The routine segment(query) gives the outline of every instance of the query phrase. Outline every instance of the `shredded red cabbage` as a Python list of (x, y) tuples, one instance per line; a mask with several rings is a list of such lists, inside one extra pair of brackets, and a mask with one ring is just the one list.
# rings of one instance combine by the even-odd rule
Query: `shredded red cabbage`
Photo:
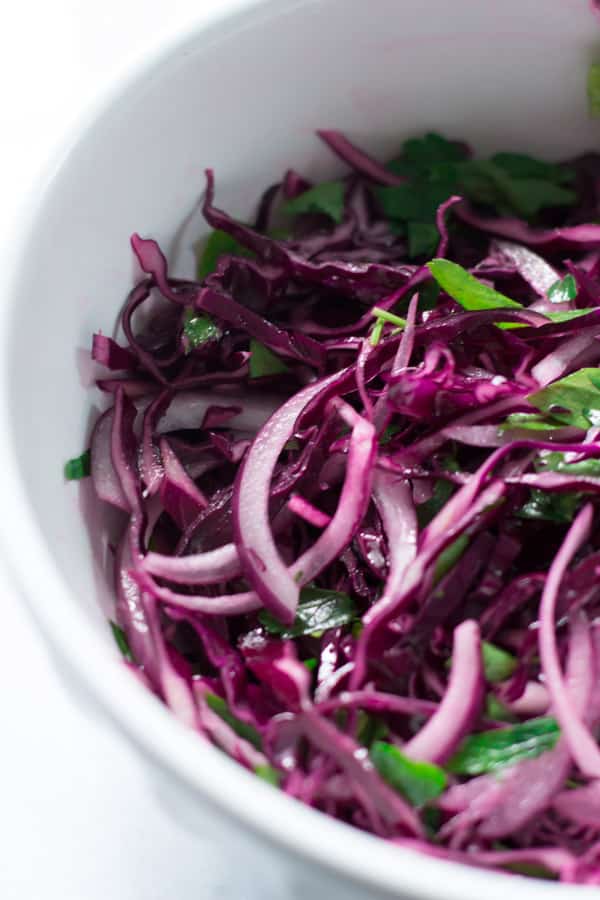
[[(349, 824), (435, 856), (583, 884), (600, 884), (600, 534), (594, 525), (600, 498), (600, 156), (589, 154), (557, 165), (512, 152), (477, 161), (466, 144), (433, 134), (405, 142), (397, 158), (381, 164), (334, 130), (318, 134), (351, 172), (335, 181), (315, 185), (291, 169), (262, 196), (254, 224), (241, 223), (214, 205), (214, 174), (208, 171), (203, 213), (212, 230), (200, 253), (197, 279), (174, 278), (156, 242), (134, 235), (131, 244), (144, 275), (125, 301), (120, 341), (94, 334), (92, 357), (112, 373), (98, 381), (110, 406), (98, 419), (91, 440), (91, 475), (98, 499), (120, 511), (123, 526), (115, 557), (115, 635), (131, 669), (185, 724), (282, 791)], [(85, 477), (83, 457), (68, 464), (69, 477)]]

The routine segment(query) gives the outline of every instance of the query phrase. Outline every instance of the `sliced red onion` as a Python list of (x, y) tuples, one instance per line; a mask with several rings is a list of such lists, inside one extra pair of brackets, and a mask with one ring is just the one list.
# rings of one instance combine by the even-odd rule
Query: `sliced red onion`
[(308, 523), (318, 528), (324, 528), (330, 524), (331, 520), (331, 516), (323, 512), (313, 505), (305, 498), (297, 494), (292, 494), (288, 502), (288, 509)]
[(574, 822), (583, 827), (591, 827), (597, 830), (600, 826), (600, 780), (595, 780), (581, 787), (562, 791), (555, 798), (552, 805), (554, 810), (563, 818)]
[(132, 577), (145, 591), (157, 600), (166, 605), (208, 615), (230, 616), (244, 614), (261, 608), (261, 602), (256, 593), (251, 591), (213, 596), (206, 596), (177, 593), (165, 587), (160, 587), (148, 573), (141, 569), (132, 570)]
[(218, 584), (238, 577), (241, 573), (241, 566), (236, 546), (231, 543), (214, 550), (202, 553), (185, 556), (173, 556), (149, 552), (142, 561), (141, 565), (144, 570), (153, 575), (179, 584), (198, 585)]
[[(593, 507), (588, 502), (577, 515), (549, 571), (540, 606), (539, 650), (546, 685), (551, 697), (554, 712), (573, 758), (583, 773), (591, 777), (600, 777), (600, 748), (574, 707), (572, 693), (562, 674), (556, 639), (555, 610), (561, 583), (569, 564), (579, 548), (588, 538), (593, 519)], [(583, 629), (578, 625), (579, 642), (582, 649), (587, 648), (591, 654), (588, 635), (585, 639)]]
[(111, 439), (114, 416), (114, 409), (111, 408), (101, 415), (95, 425), (91, 438), (91, 476), (98, 499), (125, 511), (129, 511), (129, 504), (121, 486), (120, 480), (113, 464), (111, 453)]
[(362, 747), (313, 710), (309, 710), (303, 712), (300, 722), (303, 732), (310, 741), (323, 752), (334, 759), (347, 774), (360, 801), (375, 822), (380, 817), (387, 826), (402, 826), (414, 835), (422, 835), (422, 827), (416, 811), (409, 806), (403, 798), (380, 779), (369, 758), (368, 750)]
[(280, 454), (293, 433), (298, 417), (310, 401), (336, 383), (340, 376), (336, 374), (308, 386), (293, 396), (276, 411), (256, 437), (243, 462), (234, 495), (233, 513), (237, 548), (246, 576), (256, 590), (265, 606), (284, 622), (289, 623), (293, 621), (298, 601), (299, 586), (290, 574), (275, 545), (269, 520), (269, 490), (275, 466)]
[(417, 759), (441, 764), (448, 760), (458, 745), (465, 737), (480, 711), (484, 694), (484, 677), (479, 628), (476, 622), (467, 620), (455, 629), (452, 660), (452, 667), (447, 689), (437, 710), (422, 729), (402, 749), (407, 755)]
[(445, 257), (448, 250), (449, 242), (449, 237), (448, 228), (446, 222), (446, 213), (457, 204), (463, 202), (463, 197), (456, 195), (452, 195), (438, 207), (436, 215), (436, 225), (441, 238), (436, 252), (436, 257), (441, 258)]
[(511, 261), (520, 275), (533, 289), (541, 297), (545, 297), (550, 289), (560, 278), (559, 273), (543, 258), (526, 247), (508, 241), (498, 240), (493, 243), (491, 251), (497, 250), (504, 257)]

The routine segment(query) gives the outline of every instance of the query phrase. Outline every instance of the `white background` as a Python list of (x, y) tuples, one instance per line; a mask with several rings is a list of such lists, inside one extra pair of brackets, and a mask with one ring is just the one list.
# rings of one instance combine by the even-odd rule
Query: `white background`
[[(248, 894), (232, 896), (220, 856), (208, 842), (185, 833), (160, 807), (133, 752), (73, 704), (52, 667), (43, 643), (0, 574), (0, 899), (5, 900), (183, 900), (247, 900)], [(168, 35), (228, 4), (226, 0), (18, 0), (3, 7), (0, 49), (0, 273), (10, 249), (11, 228), (23, 197), (67, 128), (123, 66)]]

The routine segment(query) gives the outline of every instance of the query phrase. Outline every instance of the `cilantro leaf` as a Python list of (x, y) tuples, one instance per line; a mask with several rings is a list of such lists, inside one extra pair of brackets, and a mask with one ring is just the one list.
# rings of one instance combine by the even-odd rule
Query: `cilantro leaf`
[(589, 113), (591, 117), (595, 118), (600, 116), (600, 64), (591, 64), (588, 70), (587, 85), (588, 103)]
[(522, 305), (489, 287), (481, 282), (460, 265), (445, 259), (440, 258), (430, 261), (427, 265), (431, 273), (441, 288), (467, 310), (479, 310), (503, 308), (514, 308), (521, 309)]
[(560, 729), (555, 719), (551, 717), (541, 717), (510, 727), (477, 733), (468, 736), (446, 766), (451, 773), (463, 775), (477, 775), (495, 771), (510, 766), (523, 759), (533, 758), (554, 747), (560, 735)]
[(91, 471), (91, 453), (88, 448), (85, 452), (78, 457), (70, 459), (65, 463), (64, 470), (64, 475), (67, 480), (79, 480), (89, 476)]
[(482, 653), (485, 677), (487, 683), (495, 683), (507, 680), (514, 672), (517, 666), (517, 661), (514, 656), (501, 648), (484, 640), (482, 643)]
[(278, 635), (285, 639), (313, 634), (351, 623), (356, 613), (354, 602), (348, 594), (340, 592), (318, 588), (302, 588), (300, 595), (300, 602), (297, 609), (295, 620), (291, 626), (282, 625), (270, 612), (262, 611), (259, 615), (259, 620), (269, 633)]
[(253, 745), (257, 749), (262, 749), (262, 739), (258, 731), (251, 725), (237, 718), (231, 711), (226, 701), (221, 696), (208, 692), (204, 694), (204, 698), (209, 708), (225, 721), (236, 734)]
[(190, 310), (186, 310), (183, 330), (183, 334), (187, 345), (186, 349), (186, 353), (210, 341), (219, 340), (222, 335), (222, 331), (210, 317), (204, 314), (196, 315)]
[(552, 182), (559, 184), (572, 181), (575, 175), (574, 171), (563, 165), (543, 161), (525, 154), (501, 152), (492, 156), (490, 161), (514, 178), (530, 178)]
[(586, 430), (592, 425), (600, 425), (600, 368), (583, 368), (555, 382), (528, 396), (529, 402), (541, 412), (548, 415), (557, 422)]
[(293, 215), (305, 213), (320, 213), (328, 216), (338, 224), (343, 220), (345, 187), (341, 181), (333, 181), (318, 184), (286, 203), (282, 210), (288, 214)]
[(197, 277), (200, 281), (216, 270), (219, 260), (222, 256), (227, 254), (248, 257), (252, 257), (253, 253), (244, 247), (236, 240), (228, 234), (218, 229), (214, 229), (205, 242), (198, 260), (197, 269)]
[(531, 489), (528, 501), (516, 512), (519, 518), (531, 519), (552, 522), (558, 524), (571, 524), (581, 500), (581, 494), (572, 492), (564, 493), (552, 493), (537, 489)]
[(550, 301), (556, 303), (575, 300), (577, 293), (577, 285), (573, 274), (567, 274), (564, 278), (557, 281), (548, 289), (547, 296)]
[(414, 258), (420, 256), (425, 256), (430, 257), (435, 253), (440, 237), (438, 230), (435, 224), (424, 222), (409, 222), (407, 228), (409, 257)]
[(254, 339), (250, 340), (250, 348), (251, 354), (249, 364), (249, 370), (250, 378), (256, 378), (288, 372), (289, 370), (285, 363), (269, 349)]
[(422, 806), (440, 795), (444, 790), (447, 784), (447, 776), (443, 769), (432, 763), (415, 761), (404, 755), (395, 745), (382, 741), (375, 741), (369, 752), (370, 758), (384, 781), (401, 794), (414, 806)]
[(122, 655), (127, 661), (133, 661), (133, 658), (128, 639), (123, 629), (113, 621), (109, 620), (110, 627), (116, 644)]
[(439, 582), (454, 566), (462, 556), (469, 543), (469, 538), (467, 534), (463, 534), (445, 548), (439, 555), (436, 562), (434, 573), (434, 583)]
[(577, 476), (585, 476), (600, 477), (600, 459), (591, 457), (583, 459), (577, 462), (569, 462), (566, 458), (566, 454), (562, 452), (553, 451), (551, 452), (541, 452), (538, 469), (555, 471), (560, 473), (571, 474)]
[(279, 771), (269, 764), (263, 764), (255, 767), (254, 771), (257, 776), (268, 783), (275, 787), (279, 787), (281, 780), (281, 774)]

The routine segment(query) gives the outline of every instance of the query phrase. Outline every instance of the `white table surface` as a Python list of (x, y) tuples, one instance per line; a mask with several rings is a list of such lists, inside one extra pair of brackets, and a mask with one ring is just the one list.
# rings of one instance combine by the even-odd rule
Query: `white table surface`
[[(180, 829), (159, 806), (133, 752), (73, 704), (53, 670), (42, 641), (0, 573), (2, 639), (0, 647), (0, 897), (5, 900), (249, 900), (229, 893), (224, 865), (214, 847)], [(0, 262), (10, 246), (11, 225), (24, 193), (69, 124), (129, 58), (136, 57), (166, 34), (227, 5), (226, 0), (19, 0), (4, 9), (0, 40), (0, 198)]]

